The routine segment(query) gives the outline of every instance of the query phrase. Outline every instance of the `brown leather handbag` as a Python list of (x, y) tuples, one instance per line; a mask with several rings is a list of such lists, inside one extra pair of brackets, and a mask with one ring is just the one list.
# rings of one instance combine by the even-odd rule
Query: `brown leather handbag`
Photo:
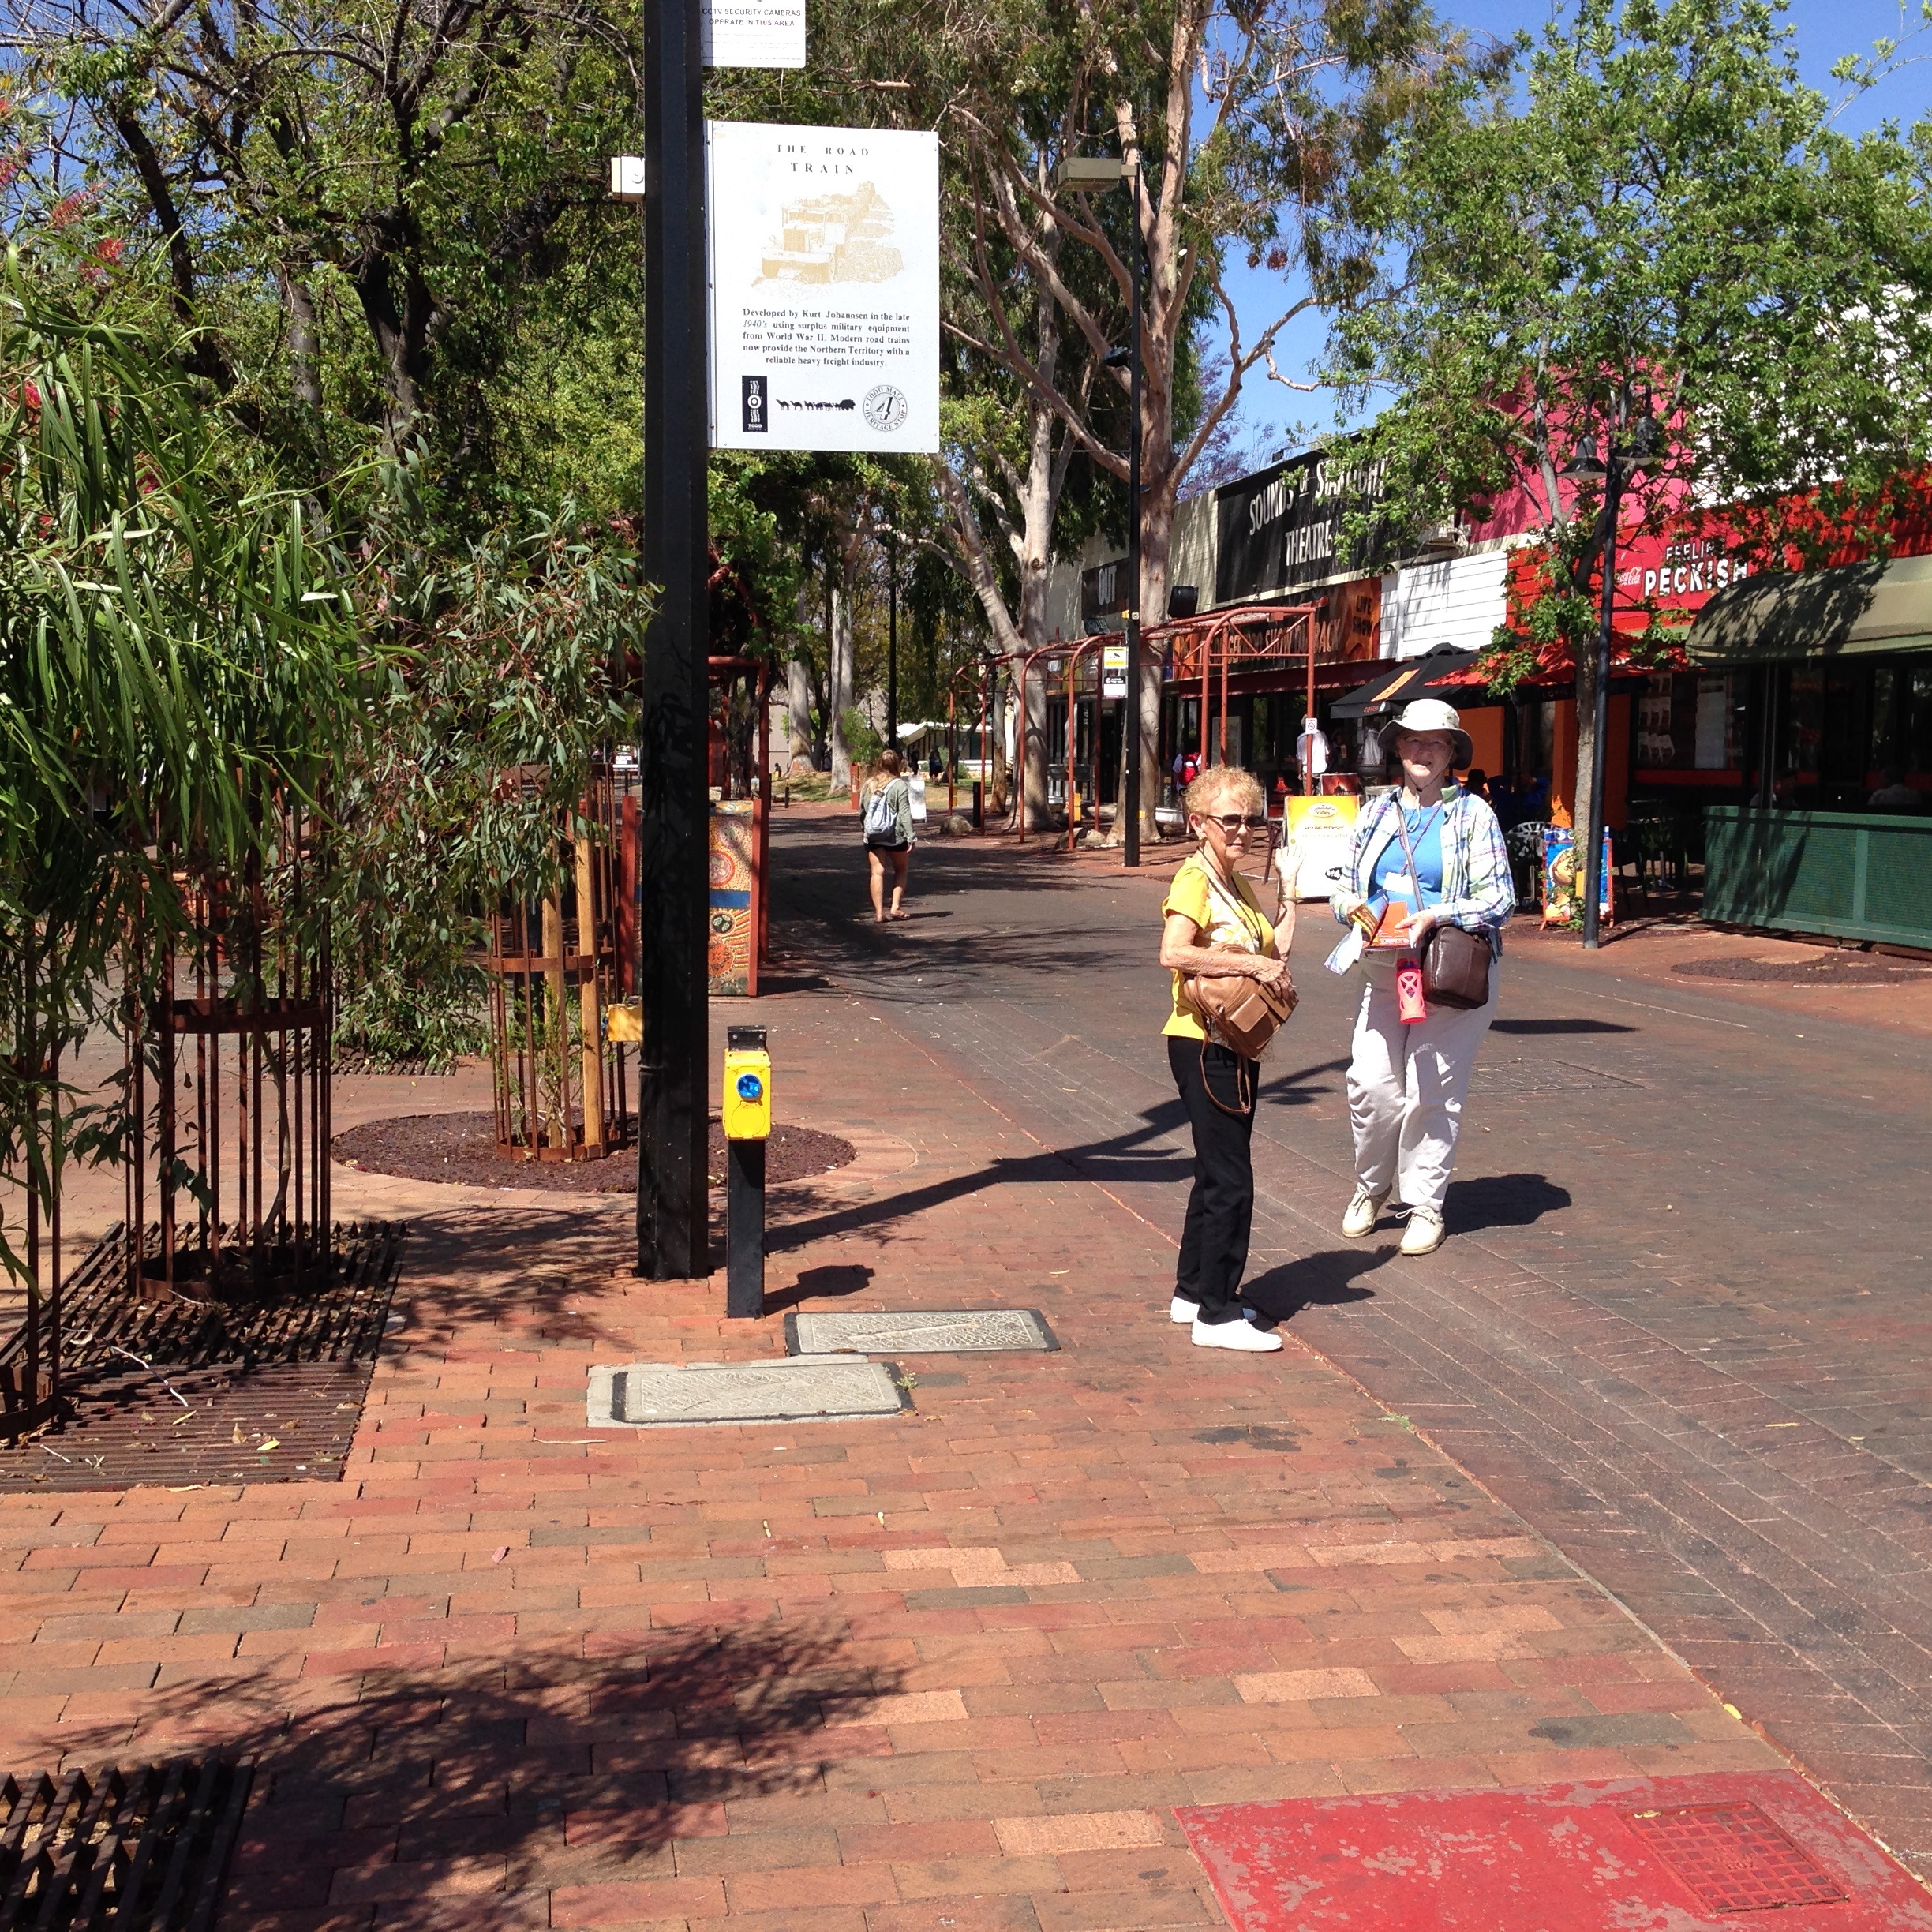
[(1454, 1009), (1473, 1009), (1485, 1006), (1488, 998), (1492, 954), (1486, 936), (1450, 924), (1432, 924), (1421, 942), (1420, 954), (1425, 1004)]
[(1190, 979), (1191, 997), (1203, 1014), (1211, 1037), (1245, 1060), (1257, 1061), (1264, 1054), (1276, 1031), (1294, 1013), (1297, 998), (1290, 987), (1267, 985), (1248, 975), (1202, 976)]
[[(1189, 977), (1189, 992), (1203, 1014), (1210, 1036), (1245, 1060), (1260, 1060), (1279, 1027), (1292, 1015), (1298, 999), (1290, 986), (1273, 986), (1248, 975), (1200, 975)], [(1243, 927), (1247, 927), (1246, 908), (1209, 875), (1209, 890), (1230, 903)]]

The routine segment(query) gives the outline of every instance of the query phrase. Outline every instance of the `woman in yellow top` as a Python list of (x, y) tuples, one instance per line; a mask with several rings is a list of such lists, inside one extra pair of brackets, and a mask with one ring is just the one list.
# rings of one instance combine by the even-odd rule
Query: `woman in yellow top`
[(1183, 795), (1188, 827), (1198, 848), (1178, 871), (1164, 901), (1160, 961), (1172, 972), (1172, 1011), (1165, 1027), (1170, 1065), (1192, 1128), (1196, 1161), (1170, 1311), (1174, 1323), (1190, 1324), (1195, 1344), (1261, 1353), (1280, 1349), (1280, 1337), (1245, 1321), (1238, 1294), (1248, 1252), (1253, 1200), (1251, 1144), (1259, 1068), (1213, 1039), (1189, 987), (1193, 978), (1246, 975), (1270, 984), (1292, 986), (1283, 955), (1293, 939), (1293, 900), (1279, 935), (1235, 864), (1270, 837), (1264, 797), (1258, 779), (1245, 770), (1219, 765), (1203, 772)]

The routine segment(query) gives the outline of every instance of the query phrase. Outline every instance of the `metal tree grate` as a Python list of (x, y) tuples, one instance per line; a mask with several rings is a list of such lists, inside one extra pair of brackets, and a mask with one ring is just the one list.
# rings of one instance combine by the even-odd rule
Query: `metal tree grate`
[(124, 1770), (110, 1767), (93, 1777), (70, 1769), (56, 1782), (43, 1772), (21, 1784), (9, 1776), (0, 1783), (0, 1932), (206, 1932), (212, 1925), (250, 1787), (254, 1760), (229, 1765), (211, 1755)]
[(1660, 1861), (1687, 1885), (1707, 1909), (1720, 1912), (1737, 1912), (1841, 1900), (1848, 1896), (1822, 1866), (1756, 1806), (1743, 1803), (1627, 1812), (1622, 1815)]

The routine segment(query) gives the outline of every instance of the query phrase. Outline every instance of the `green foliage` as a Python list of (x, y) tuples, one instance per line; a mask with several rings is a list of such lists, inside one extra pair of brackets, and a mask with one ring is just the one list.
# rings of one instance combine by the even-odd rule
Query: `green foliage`
[(854, 766), (875, 766), (885, 742), (865, 713), (856, 706), (847, 710), (841, 716), (841, 728), (844, 744)]
[[(262, 848), (269, 800), (324, 803), (331, 770), (355, 738), (363, 669), (351, 603), (298, 501), (266, 476), (180, 375), (178, 343), (152, 341), (86, 316), (50, 294), (17, 252), (0, 286), (0, 1174), (51, 1202), (62, 1159), (110, 1157), (129, 1129), (122, 1099), (62, 1106), (63, 1135), (50, 1140), (46, 1122), (58, 1102), (54, 1058), (77, 1042), (116, 998), (109, 970), (124, 930), (166, 933), (181, 923), (171, 860), (234, 868)], [(13, 1230), (0, 1224), (0, 1262), (18, 1275), (23, 1265)]]
[[(1642, 485), (1646, 514), (1661, 515), (1686, 501), (1766, 497), (1822, 483), (1872, 489), (1926, 452), (1932, 242), (1908, 145), (1889, 130), (1854, 141), (1833, 133), (1823, 101), (1799, 83), (1789, 31), (1762, 0), (1586, 0), (1534, 46), (1519, 39), (1515, 75), (1472, 75), (1436, 94), (1364, 175), (1350, 203), (1350, 219), (1382, 245), (1378, 270), (1337, 313), (1328, 365), (1354, 409), (1389, 402), (1369, 434), (1370, 452), (1390, 459), (1399, 513), (1416, 526), (1453, 516), (1473, 499), (1526, 495), (1553, 536), (1569, 525), (1578, 504), (1558, 474), (1582, 435), (1614, 441), (1648, 410), (1666, 429), (1667, 457)], [(1579, 590), (1601, 546), (1601, 533), (1563, 550), (1561, 590)]]
[(476, 1047), (483, 981), (473, 956), (485, 939), (485, 914), (498, 900), (537, 898), (562, 878), (560, 829), (575, 826), (595, 758), (625, 736), (631, 721), (625, 695), (652, 608), (627, 530), (582, 523), (574, 507), (497, 526), (458, 549), (446, 534), (420, 528), (420, 456), (411, 456), (391, 477), (402, 522), (375, 574), (387, 676), (371, 705), (370, 728), (341, 777), (334, 893), (341, 911), (336, 950), (345, 1039), (378, 1058), (443, 1062)]

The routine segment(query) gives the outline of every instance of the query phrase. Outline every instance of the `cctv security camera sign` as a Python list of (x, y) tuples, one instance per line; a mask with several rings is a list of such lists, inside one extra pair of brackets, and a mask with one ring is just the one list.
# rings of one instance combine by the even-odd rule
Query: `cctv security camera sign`
[(710, 440), (713, 447), (937, 453), (938, 440), (938, 149), (934, 133), (710, 122), (706, 125), (709, 277), (710, 286)]

